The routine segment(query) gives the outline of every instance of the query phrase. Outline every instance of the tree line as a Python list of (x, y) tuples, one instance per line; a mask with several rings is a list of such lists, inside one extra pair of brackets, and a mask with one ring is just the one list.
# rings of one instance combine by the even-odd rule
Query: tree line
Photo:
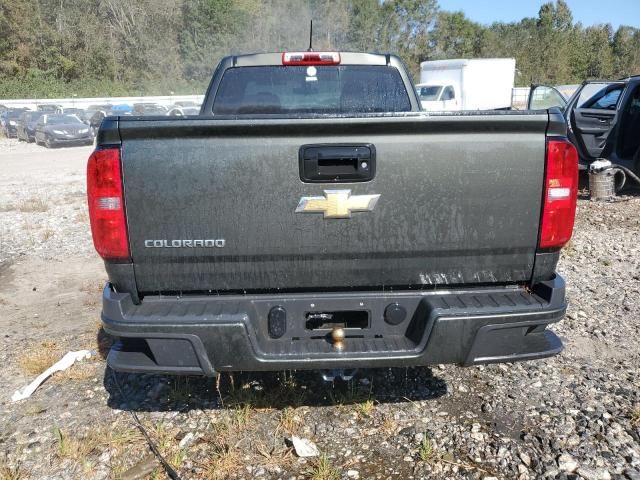
[(161, 94), (202, 93), (216, 64), (222, 56), (234, 53), (307, 49), (310, 18), (314, 20), (314, 49), (392, 52), (399, 54), (417, 80), (420, 61), (452, 58), (515, 57), (518, 71), (516, 83), (523, 86), (533, 82), (558, 84), (577, 83), (590, 78), (618, 78), (640, 72), (640, 29), (623, 25), (614, 30), (609, 24), (585, 25), (575, 21), (564, 0), (543, 4), (536, 18), (525, 18), (518, 22), (482, 25), (468, 19), (464, 13), (442, 10), (435, 0), (197, 0), (0, 0), (0, 98)]

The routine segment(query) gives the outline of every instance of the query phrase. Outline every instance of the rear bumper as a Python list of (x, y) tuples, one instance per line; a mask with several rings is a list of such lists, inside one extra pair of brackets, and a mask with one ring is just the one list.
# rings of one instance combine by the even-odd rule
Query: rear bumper
[[(518, 287), (483, 288), (449, 291), (411, 292), (359, 292), (341, 293), (219, 296), (145, 297), (139, 305), (134, 305), (129, 294), (116, 293), (109, 284), (104, 288), (102, 321), (106, 332), (119, 338), (108, 356), (108, 364), (116, 371), (191, 374), (213, 376), (218, 371), (253, 371), (297, 369), (358, 368), (426, 365), (453, 363), (465, 365), (538, 359), (558, 354), (563, 348), (561, 340), (546, 326), (563, 318), (566, 308), (564, 281), (559, 275), (552, 280), (538, 284), (532, 292)], [(343, 350), (337, 351), (329, 339), (328, 330), (310, 330), (305, 323), (306, 312), (367, 311), (368, 327), (347, 330)], [(268, 328), (269, 311), (278, 305), (286, 311), (286, 330), (280, 338), (272, 338)], [(384, 313), (388, 304), (398, 304), (407, 311), (406, 319), (397, 325), (385, 322)]]

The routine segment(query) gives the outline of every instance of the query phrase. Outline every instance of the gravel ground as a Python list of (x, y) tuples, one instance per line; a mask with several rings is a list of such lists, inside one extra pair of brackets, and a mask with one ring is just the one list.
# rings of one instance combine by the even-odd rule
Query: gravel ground
[[(167, 478), (136, 427), (133, 412), (181, 478), (338, 479), (342, 478), (453, 479), (640, 479), (640, 195), (632, 194), (607, 204), (580, 199), (574, 237), (563, 253), (559, 269), (567, 281), (570, 304), (567, 319), (554, 327), (567, 345), (561, 356), (541, 361), (467, 368), (449, 367), (367, 370), (350, 383), (323, 383), (314, 372), (223, 375), (218, 382), (194, 378), (115, 374), (105, 368), (104, 356), (111, 340), (99, 329), (99, 295), (105, 272), (92, 250), (84, 201), (83, 169), (89, 148), (48, 151), (6, 140), (0, 144), (0, 225), (0, 362), (0, 478), (96, 478)], [(95, 357), (51, 378), (28, 400), (11, 404), (10, 395), (67, 350), (95, 349)], [(296, 457), (290, 443), (293, 435), (314, 441), (322, 455), (308, 459)]]

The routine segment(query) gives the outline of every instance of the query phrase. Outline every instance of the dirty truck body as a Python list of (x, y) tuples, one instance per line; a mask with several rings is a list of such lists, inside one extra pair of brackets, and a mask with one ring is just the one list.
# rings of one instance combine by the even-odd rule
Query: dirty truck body
[(422, 114), (411, 82), (398, 58), (389, 55), (331, 54), (260, 54), (225, 58), (216, 69), (199, 117), (109, 117), (103, 123), (88, 168), (88, 192), (94, 242), (104, 261), (110, 279), (104, 290), (102, 318), (105, 330), (119, 339), (108, 356), (109, 366), (120, 371), (215, 375), (219, 371), (383, 367), (455, 363), (464, 365), (534, 359), (555, 355), (563, 348), (560, 340), (547, 326), (562, 319), (566, 308), (564, 281), (555, 271), (561, 246), (568, 241), (574, 221), (577, 174), (575, 150), (567, 143), (563, 117), (556, 111), (444, 114)]

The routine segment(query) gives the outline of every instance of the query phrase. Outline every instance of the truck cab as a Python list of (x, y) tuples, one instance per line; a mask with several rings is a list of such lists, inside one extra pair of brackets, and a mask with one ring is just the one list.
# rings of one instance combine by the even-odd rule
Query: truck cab
[(446, 111), (459, 110), (456, 90), (453, 85), (418, 84), (416, 87), (416, 94), (418, 95), (423, 110), (428, 111)]

